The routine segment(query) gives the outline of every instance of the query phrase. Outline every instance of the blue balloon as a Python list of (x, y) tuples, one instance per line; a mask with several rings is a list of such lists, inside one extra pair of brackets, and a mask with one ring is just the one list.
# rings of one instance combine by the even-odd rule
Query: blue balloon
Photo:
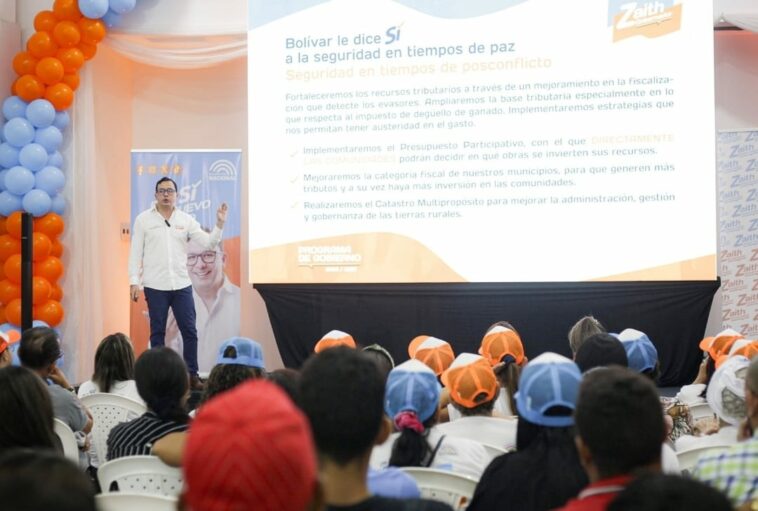
[(121, 18), (120, 14), (110, 10), (101, 18), (108, 28), (112, 28), (120, 24)]
[(63, 131), (67, 128), (70, 123), (70, 116), (67, 111), (64, 111), (55, 113), (55, 120), (53, 121), (53, 125), (60, 130)]
[(34, 174), (27, 168), (20, 166), (12, 167), (5, 176), (4, 182), (6, 190), (16, 195), (23, 195), (25, 194), (34, 188), (35, 180)]
[(20, 346), (20, 342), (16, 342), (11, 344), (8, 348), (12, 356), (12, 363), (11, 361), (12, 366), (20, 367), (21, 365), (20, 359), (18, 355), (18, 350)]
[(47, 100), (43, 99), (38, 99), (31, 102), (26, 109), (26, 118), (37, 128), (44, 128), (50, 126), (53, 122), (55, 120), (56, 114), (54, 106)]
[(55, 213), (62, 216), (65, 212), (66, 202), (61, 193), (52, 198), (51, 210)]
[(0, 144), (0, 166), (7, 168), (10, 168), (19, 164), (19, 149), (10, 145), (6, 142)]
[(0, 172), (0, 192), (6, 190), (4, 181), (9, 169), (5, 169), (1, 171)]
[(6, 120), (8, 120), (19, 117), (24, 117), (28, 103), (25, 102), (17, 96), (9, 96), (3, 101), (2, 112)]
[(136, 4), (136, 0), (109, 0), (110, 10), (116, 13), (120, 14), (124, 14), (130, 12), (135, 8)]
[(59, 168), (63, 168), (64, 159), (60, 151), (56, 151), (49, 155), (47, 165)]
[(34, 187), (44, 191), (51, 196), (52, 196), (60, 192), (63, 188), (65, 184), (65, 177), (62, 171), (56, 167), (48, 166), (38, 172), (35, 176), (35, 182)]
[(22, 148), (19, 153), (19, 161), (20, 165), (27, 168), (33, 172), (36, 172), (42, 169), (48, 163), (48, 154), (46, 150), (41, 144), (31, 143)]
[(4, 216), (8, 216), (12, 213), (21, 209), (22, 207), (22, 198), (7, 191), (0, 192), (0, 214)]
[(33, 140), (44, 147), (47, 151), (51, 153), (59, 149), (63, 138), (61, 131), (54, 126), (49, 126), (46, 128), (37, 129)]
[(103, 17), (107, 12), (109, 7), (108, 0), (79, 0), (78, 3), (79, 9), (85, 17), (93, 19), (98, 19)]
[(50, 211), (52, 203), (50, 196), (45, 191), (34, 189), (24, 195), (22, 202), (24, 210), (37, 217), (45, 215)]
[(2, 129), (7, 142), (14, 147), (21, 148), (35, 139), (35, 131), (33, 125), (25, 118), (18, 117), (9, 120)]

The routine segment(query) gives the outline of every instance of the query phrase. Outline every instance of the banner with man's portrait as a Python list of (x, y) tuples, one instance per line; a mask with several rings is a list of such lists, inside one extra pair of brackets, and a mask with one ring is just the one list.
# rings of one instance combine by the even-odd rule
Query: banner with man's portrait
[[(150, 208), (155, 201), (155, 185), (160, 178), (169, 177), (177, 183), (177, 208), (193, 216), (205, 230), (211, 231), (216, 222), (216, 211), (223, 201), (229, 206), (221, 244), (213, 250), (208, 250), (190, 241), (187, 253), (187, 268), (192, 285), (197, 319), (199, 372), (203, 373), (211, 370), (215, 362), (219, 346), (226, 339), (240, 334), (240, 287), (241, 150), (133, 150), (131, 154), (131, 226), (138, 214)], [(137, 354), (147, 348), (149, 343), (149, 318), (142, 294), (136, 303), (131, 302), (130, 333)], [(166, 345), (181, 353), (183, 344), (175, 319), (170, 312), (166, 332)]]

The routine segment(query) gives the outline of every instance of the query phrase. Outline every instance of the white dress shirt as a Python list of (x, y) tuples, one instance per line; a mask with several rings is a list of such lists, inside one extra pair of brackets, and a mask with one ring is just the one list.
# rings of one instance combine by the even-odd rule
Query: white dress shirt
[(151, 208), (141, 213), (136, 217), (133, 228), (129, 260), (129, 275), (130, 285), (138, 285), (164, 291), (183, 289), (191, 285), (186, 262), (188, 241), (192, 239), (208, 250), (214, 249), (221, 240), (222, 230), (215, 226), (209, 235), (192, 216), (175, 207), (168, 221), (164, 218), (153, 203)]

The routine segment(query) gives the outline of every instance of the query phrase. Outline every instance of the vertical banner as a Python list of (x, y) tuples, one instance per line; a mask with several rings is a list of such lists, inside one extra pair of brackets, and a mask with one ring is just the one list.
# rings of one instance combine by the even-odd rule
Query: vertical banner
[[(155, 184), (163, 177), (170, 177), (177, 183), (178, 191), (176, 207), (194, 217), (204, 229), (211, 230), (216, 222), (216, 211), (222, 202), (226, 202), (229, 207), (221, 244), (214, 250), (207, 251), (190, 241), (187, 253), (187, 269), (192, 283), (197, 319), (198, 343), (198, 361), (200, 373), (209, 371), (215, 363), (218, 348), (224, 339), (240, 334), (240, 218), (241, 214), (240, 191), (241, 150), (133, 150), (131, 157), (131, 225), (139, 213), (152, 207), (155, 200)], [(147, 348), (149, 340), (149, 322), (144, 295), (131, 306), (130, 322), (131, 336), (138, 353)], [(166, 345), (182, 352), (182, 340), (173, 315), (169, 314), (166, 333)]]
[(758, 256), (758, 206), (757, 202), (758, 180), (758, 131), (719, 132), (718, 141), (718, 154), (719, 274), (722, 279), (722, 322), (724, 328), (730, 327), (749, 338), (758, 337)]

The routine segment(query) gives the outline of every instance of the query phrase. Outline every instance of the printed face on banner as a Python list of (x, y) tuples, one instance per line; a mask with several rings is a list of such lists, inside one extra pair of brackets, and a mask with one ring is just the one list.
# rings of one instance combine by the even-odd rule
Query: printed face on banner
[(224, 275), (224, 265), (226, 258), (221, 245), (214, 250), (207, 250), (203, 247), (194, 241), (190, 241), (188, 245), (187, 262), (187, 267), (193, 288), (199, 293), (204, 293), (210, 291), (218, 292), (223, 283)]

